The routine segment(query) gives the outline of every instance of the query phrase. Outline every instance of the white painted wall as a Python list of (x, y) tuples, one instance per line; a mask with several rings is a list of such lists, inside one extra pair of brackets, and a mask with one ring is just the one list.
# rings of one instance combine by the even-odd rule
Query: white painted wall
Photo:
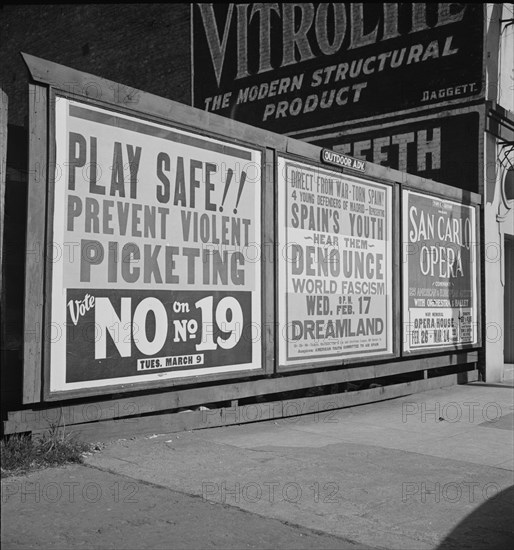
[[(484, 139), (484, 216), (485, 298), (486, 334), (485, 338), (486, 362), (486, 381), (491, 382), (499, 382), (512, 376), (512, 369), (504, 363), (504, 289), (505, 277), (514, 277), (512, 273), (504, 273), (504, 233), (514, 235), (514, 205), (506, 205), (502, 198), (502, 187), (508, 165), (504, 157), (506, 153), (514, 166), (514, 152), (511, 148), (500, 145), (495, 137), (486, 132)], [(498, 4), (487, 3), (486, 40), (486, 98), (507, 109), (514, 115), (514, 25), (500, 24), (500, 19), (513, 19), (514, 3)]]

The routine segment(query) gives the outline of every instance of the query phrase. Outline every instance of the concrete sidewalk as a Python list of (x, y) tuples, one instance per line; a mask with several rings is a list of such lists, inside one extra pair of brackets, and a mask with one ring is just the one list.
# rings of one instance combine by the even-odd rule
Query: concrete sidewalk
[[(266, 548), (295, 547), (294, 543), (252, 539), (258, 546), (248, 546), (247, 534), (252, 531), (250, 517), (303, 528), (312, 537), (318, 532), (335, 538), (314, 543), (312, 547), (348, 548), (348, 540), (364, 546), (401, 549), (458, 548), (507, 548), (514, 540), (513, 440), (514, 392), (513, 386), (476, 383), (422, 393), (388, 401), (335, 411), (319, 411), (308, 416), (173, 434), (156, 434), (112, 442), (101, 452), (88, 457), (87, 464), (97, 470), (156, 485), (155, 491), (167, 489), (181, 494), (194, 495), (201, 504), (214, 510), (235, 508), (249, 512), (249, 529), (240, 533), (239, 547)], [(230, 525), (216, 525), (232, 534), (218, 548), (238, 547)], [(199, 548), (192, 537), (189, 545), (186, 537), (181, 539), (183, 545), (163, 544), (170, 548)], [(141, 510), (141, 521), (150, 521), (156, 509)], [(195, 537), (207, 526), (202, 522), (195, 528)], [(9, 513), (3, 523), (12, 519)]]
[(339, 538), (250, 513), (235, 507), (213, 504), (200, 498), (136, 480), (132, 478), (81, 465), (74, 465), (63, 468), (43, 470), (20, 478), (10, 478), (2, 481), (2, 550), (70, 550), (75, 548), (139, 550), (200, 549), (212, 550), (227, 549), (267, 549), (308, 550), (314, 548), (322, 550), (368, 550), (363, 546)]

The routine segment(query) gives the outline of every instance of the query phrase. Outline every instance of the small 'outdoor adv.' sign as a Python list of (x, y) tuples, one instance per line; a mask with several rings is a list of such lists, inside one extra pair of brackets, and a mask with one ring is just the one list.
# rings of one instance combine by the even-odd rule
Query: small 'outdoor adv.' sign
[(321, 159), (324, 163), (342, 167), (348, 168), (362, 172), (365, 172), (366, 166), (366, 162), (343, 154), (332, 151), (328, 149), (322, 149), (321, 155)]
[(57, 97), (55, 115), (56, 164), (52, 236), (54, 255), (51, 274), (51, 307), (50, 392), (75, 390), (261, 368), (261, 341), (250, 332), (261, 324), (261, 265), (260, 261), (261, 219), (261, 155), (260, 151), (59, 97)]
[(413, 191), (403, 190), (403, 299), (404, 351), (431, 351), (435, 349), (478, 344), (477, 272), (478, 268), (475, 208), (445, 199), (426, 195)]
[(284, 367), (390, 354), (393, 350), (392, 301), (392, 210), (392, 190), (390, 186), (280, 157), (278, 161), (279, 298), (279, 366)]

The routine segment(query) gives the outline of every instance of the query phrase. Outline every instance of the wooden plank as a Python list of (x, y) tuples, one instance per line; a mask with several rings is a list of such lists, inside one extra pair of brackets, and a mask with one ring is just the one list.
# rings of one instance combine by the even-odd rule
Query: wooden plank
[(0, 87), (0, 263), (2, 266), (0, 269), (0, 293), (3, 297), (3, 246), (4, 224), (5, 202), (6, 170), (7, 146), (8, 116), (8, 96)]
[(414, 191), (418, 191), (428, 196), (433, 196), (437, 198), (449, 199), (450, 200), (467, 205), (480, 205), (482, 201), (481, 196), (475, 193), (458, 188), (439, 183), (432, 180), (424, 180), (424, 185), (419, 185), (419, 182), (413, 181), (407, 173), (408, 179), (407, 176), (403, 184), (403, 189)]
[[(305, 161), (306, 160), (321, 162), (321, 147), (303, 141), (290, 138), (287, 140), (285, 152), (290, 154), (295, 155), (306, 157)], [(337, 172), (339, 167), (335, 166), (330, 166), (331, 169), (335, 169)]]
[(274, 372), (275, 376), (280, 376), (279, 371), (279, 359), (281, 348), (285, 343), (281, 335), (279, 319), (279, 312), (281, 296), (279, 284), (279, 276), (278, 268), (282, 251), (282, 245), (279, 241), (279, 184), (278, 153), (275, 149), (274, 154), (274, 161), (272, 170), (274, 183), (273, 196), (274, 203), (273, 216), (274, 238), (274, 258), (273, 289), (275, 298), (272, 336), (274, 344)]
[(356, 367), (347, 369), (279, 377), (217, 386), (191, 388), (158, 394), (138, 396), (70, 405), (65, 403), (61, 406), (34, 410), (13, 411), (8, 413), (8, 422), (23, 425), (31, 425), (34, 429), (47, 427), (53, 423), (68, 425), (122, 418), (133, 416), (227, 401), (302, 389), (375, 378), (450, 366), (476, 363), (478, 356), (477, 351), (444, 356), (430, 357), (377, 365)]
[(35, 81), (46, 84), (64, 92), (70, 96), (81, 96), (93, 103), (106, 103), (127, 110), (134, 111), (176, 122), (185, 126), (202, 128), (225, 138), (229, 136), (266, 147), (273, 148), (285, 143), (288, 138), (240, 122), (170, 100), (93, 75), (83, 72), (24, 53), (22, 55), (23, 59), (26, 64), (31, 76)]
[[(297, 153), (319, 162), (321, 151), (320, 147), (257, 128), (249, 125), (132, 88), (24, 53), (21, 54), (33, 79), (38, 82), (53, 86), (71, 95), (80, 95), (94, 102), (101, 102), (177, 122), (186, 126), (196, 126), (225, 137), (230, 136), (284, 152)], [(403, 184), (407, 183), (414, 188), (426, 189), (426, 179), (372, 163), (367, 163), (366, 175)], [(441, 183), (430, 180), (431, 187), (447, 197), (481, 204), (480, 195), (461, 190)]]
[(325, 372), (315, 372), (282, 377), (209, 387), (202, 387), (178, 390), (173, 392), (168, 391), (157, 394), (119, 398), (114, 400), (100, 401), (86, 403), (47, 407), (40, 410), (27, 410), (8, 412), (8, 419), (24, 422), (24, 418), (42, 417), (46, 420), (57, 420), (63, 413), (66, 423), (100, 420), (192, 406), (240, 398), (247, 398), (257, 395), (270, 394), (338, 383), (369, 379), (461, 364), (473, 363), (478, 360), (477, 351), (446, 356), (429, 357), (399, 361), (387, 364), (379, 364)]
[(176, 413), (161, 414), (138, 418), (103, 421), (73, 426), (70, 431), (83, 441), (97, 441), (149, 433), (175, 433), (183, 431), (249, 423), (310, 414), (322, 415), (330, 411), (404, 396), (463, 383), (461, 375), (466, 374), (466, 382), (472, 382), (478, 380), (478, 371), (474, 370), (467, 373), (454, 374), (359, 391), (322, 396), (227, 407), (217, 409)]
[(486, 130), (486, 105), (481, 105), (477, 110), (479, 117), (478, 151), (479, 151), (477, 162), (478, 162), (478, 190), (480, 195), (484, 197), (484, 202), (487, 203), (487, 197), (485, 193), (485, 178), (480, 177), (480, 174), (485, 174), (485, 152)]
[(392, 224), (393, 232), (392, 236), (393, 246), (393, 269), (392, 273), (393, 283), (393, 340), (394, 350), (397, 356), (401, 356), (403, 349), (403, 344), (402, 340), (404, 331), (404, 327), (402, 323), (403, 314), (402, 293), (402, 280), (403, 276), (402, 269), (402, 251), (403, 235), (401, 209), (401, 197), (402, 191), (399, 185), (395, 185), (393, 189), (393, 217)]
[(265, 171), (262, 179), (264, 190), (262, 206), (263, 210), (263, 223), (261, 257), (263, 268), (262, 272), (263, 278), (261, 285), (262, 292), (263, 310), (260, 330), (263, 343), (263, 361), (265, 373), (273, 374), (275, 365), (275, 342), (274, 333), (275, 311), (275, 287), (273, 283), (275, 275), (275, 229), (274, 222), (275, 200), (274, 186), (275, 178), (274, 170), (275, 164), (275, 155), (274, 150), (267, 148), (265, 152)]
[(40, 402), (41, 384), (43, 312), (44, 285), (45, 245), (44, 239), (45, 233), (47, 144), (47, 90), (42, 87), (30, 84), (29, 89), (29, 157), (27, 222), (25, 288), (24, 351), (23, 374), (23, 391), (22, 400), (23, 404)]
[[(477, 345), (481, 348), (483, 343), (482, 334), (483, 327), (482, 304), (482, 296), (486, 289), (482, 287), (482, 268), (484, 268), (484, 275), (485, 273), (485, 254), (482, 250), (482, 231), (481, 210), (479, 206), (475, 206), (476, 222), (476, 247), (474, 248), (475, 256), (475, 267), (477, 271), (477, 287), (476, 291), (477, 297), (477, 338)], [(501, 244), (503, 254), (505, 243)]]
[[(46, 250), (53, 250), (54, 244), (54, 212), (56, 200), (60, 198), (55, 196), (55, 184), (56, 170), (49, 170), (47, 175), (48, 177), (47, 186), (48, 192), (47, 196), (46, 213), (47, 224), (46, 233)], [(51, 88), (50, 88), (48, 99), (47, 124), (48, 134), (47, 162), (49, 166), (57, 166), (56, 161), (56, 119), (55, 115), (56, 105), (56, 99)], [(52, 287), (54, 263), (45, 258), (45, 278), (44, 282), (45, 286), (44, 291), (46, 307), (43, 312), (43, 327), (52, 327)], [(47, 401), (50, 390), (50, 362), (51, 356), (50, 351), (51, 345), (43, 346), (42, 365), (42, 401)]]
[(60, 419), (69, 424), (123, 417), (218, 402), (228, 400), (302, 389), (319, 386), (368, 379), (460, 364), (475, 363), (478, 357), (476, 352), (464, 354), (424, 358), (379, 365), (332, 371), (321, 373), (317, 372), (306, 374), (210, 387), (194, 388), (156, 394), (85, 403), (74, 405), (67, 404), (57, 407), (49, 407), (39, 410), (28, 410), (9, 412), (8, 419), (22, 423), (29, 422), (54, 422)]
[[(263, 368), (258, 368), (250, 370), (245, 370), (230, 372), (215, 373), (200, 375), (193, 375), (186, 377), (174, 379), (166, 379), (165, 383), (161, 380), (156, 380), (148, 382), (134, 382), (113, 386), (107, 386), (91, 389), (70, 390), (49, 392), (44, 396), (44, 401), (49, 403), (61, 403), (68, 400), (75, 400), (91, 398), (101, 399), (102, 398), (113, 398), (123, 394), (128, 394), (138, 392), (144, 392), (148, 395), (155, 391), (160, 392), (165, 386), (168, 392), (174, 392), (179, 390), (183, 386), (200, 385), (212, 382), (223, 383), (232, 380), (237, 380), (262, 377), (264, 372)], [(50, 370), (48, 364), (47, 373)]]

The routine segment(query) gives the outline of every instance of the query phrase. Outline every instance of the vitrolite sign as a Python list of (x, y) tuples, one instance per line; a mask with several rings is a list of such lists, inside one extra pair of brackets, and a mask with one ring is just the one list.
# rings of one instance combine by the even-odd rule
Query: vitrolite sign
[(465, 101), (483, 95), (483, 44), (484, 4), (425, 3), (196, 3), (192, 5), (193, 85), (193, 106), (278, 133), (292, 133), (315, 129), (319, 131), (344, 122), (369, 119), (376, 116), (422, 109), (448, 103)]

